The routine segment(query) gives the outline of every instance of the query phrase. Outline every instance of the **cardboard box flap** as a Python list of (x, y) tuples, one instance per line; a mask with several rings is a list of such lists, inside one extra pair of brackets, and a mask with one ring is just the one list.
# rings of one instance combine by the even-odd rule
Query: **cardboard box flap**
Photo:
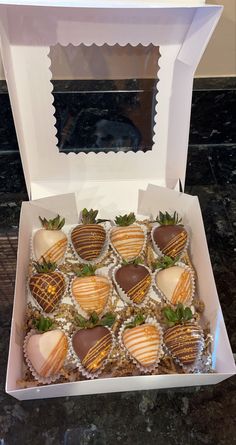
[(115, 7), (123, 8), (138, 7), (144, 8), (151, 7), (155, 7), (160, 4), (176, 6), (181, 5), (188, 6), (205, 4), (205, 0), (144, 0), (98, 0), (69, 0), (21, 0), (0, 0), (0, 4), (16, 5), (33, 6), (64, 7), (68, 8), (77, 7), (87, 7), (85, 8), (93, 7), (99, 8), (108, 7), (110, 8)]
[[(30, 197), (36, 198), (52, 194), (53, 189), (60, 193), (67, 191), (80, 190), (83, 184), (102, 181), (106, 182), (109, 194), (109, 184), (117, 181), (150, 182), (174, 188), (179, 178), (184, 186), (187, 155), (193, 76), (196, 67), (221, 13), (222, 8), (218, 6), (200, 6), (184, 7), (180, 3), (173, 6), (152, 2), (153, 8), (143, 6), (125, 10), (121, 7), (113, 9), (102, 8), (106, 2), (100, 2), (96, 9), (82, 8), (70, 8), (74, 3), (70, 1), (70, 7), (61, 8), (24, 6), (0, 6), (1, 16), (1, 34), (3, 59), (27, 186)], [(60, 151), (58, 147), (53, 91), (49, 53), (51, 47), (59, 43), (64, 46), (71, 44), (76, 46), (82, 43), (86, 46), (93, 44), (100, 46), (106, 44), (110, 46), (117, 44), (123, 47), (128, 44), (134, 47), (140, 44), (145, 46), (152, 44), (159, 47), (161, 56), (158, 61), (159, 67), (156, 97), (154, 133), (152, 149), (145, 152), (139, 151), (96, 153), (92, 151), (66, 154)]]

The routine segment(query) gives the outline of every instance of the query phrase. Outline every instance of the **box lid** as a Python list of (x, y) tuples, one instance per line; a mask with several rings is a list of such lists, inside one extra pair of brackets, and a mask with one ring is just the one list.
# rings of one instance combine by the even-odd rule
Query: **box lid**
[(77, 0), (18, 0), (0, 0), (0, 4), (12, 5), (33, 6), (42, 6), (61, 7), (65, 7), (69, 8), (74, 7), (84, 7), (88, 8), (92, 7), (99, 8), (107, 7), (111, 8), (116, 7), (122, 8), (139, 7), (143, 8), (154, 7), (158, 5), (164, 4), (165, 6), (172, 5), (183, 5), (188, 6), (205, 4), (205, 0), (140, 0)]
[[(187, 2), (128, 1), (116, 0), (111, 2), (103, 1), (48, 1), (44, 0), (26, 1), (9, 1), (5, 2), (0, 0), (0, 29), (3, 61), (28, 192), (31, 199), (78, 190), (92, 184), (94, 189), (99, 185), (112, 193), (113, 185), (122, 182), (121, 190), (128, 183), (130, 187), (140, 185), (143, 189), (148, 182), (174, 188), (179, 178), (184, 186), (189, 132), (193, 75), (203, 52), (220, 16), (222, 10), (220, 6), (203, 5), (198, 1), (188, 2), (188, 7), (183, 5)], [(135, 152), (63, 153), (58, 151), (53, 101), (49, 53), (50, 47), (59, 43), (64, 46), (71, 44), (78, 45), (82, 43), (87, 46), (94, 44), (101, 46), (105, 43), (110, 46), (117, 44), (124, 46), (130, 43), (132, 46), (153, 44), (159, 47), (161, 56), (159, 61), (157, 101), (152, 150)]]

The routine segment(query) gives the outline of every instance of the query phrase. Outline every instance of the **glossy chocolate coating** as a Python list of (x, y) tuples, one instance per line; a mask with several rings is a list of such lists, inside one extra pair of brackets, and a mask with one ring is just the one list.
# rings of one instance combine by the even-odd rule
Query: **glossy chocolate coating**
[(66, 284), (63, 276), (60, 272), (56, 272), (44, 273), (39, 273), (35, 274), (30, 278), (29, 285), (30, 291), (32, 295), (45, 312), (48, 313), (54, 311), (57, 304), (60, 300), (64, 294), (66, 288)]
[(151, 283), (151, 277), (147, 269), (141, 265), (128, 264), (120, 267), (117, 271), (115, 275), (116, 280), (119, 285), (128, 296), (134, 302), (138, 304), (143, 301), (150, 287)]
[(153, 233), (153, 237), (154, 241), (159, 248), (165, 255), (172, 256), (177, 256), (184, 248), (186, 244), (187, 240), (187, 233), (184, 227), (180, 225), (162, 225), (164, 226), (159, 226), (154, 229)]
[(95, 346), (98, 341), (109, 334), (110, 334), (109, 338), (109, 342), (111, 346), (112, 344), (112, 337), (110, 332), (106, 327), (100, 326), (99, 326), (89, 329), (82, 329), (76, 332), (73, 337), (72, 340), (73, 347), (77, 355), (81, 361), (82, 362), (89, 350)]
[(167, 347), (173, 356), (173, 357), (177, 358), (182, 365), (189, 366), (195, 363), (195, 362), (201, 353), (204, 344), (203, 335), (201, 328), (194, 323), (190, 322), (182, 325), (177, 325), (170, 328), (164, 333), (164, 341)]
[(140, 265), (129, 264), (127, 265), (121, 266), (117, 271), (115, 275), (116, 280), (117, 282), (124, 291), (127, 292), (131, 289), (138, 283), (144, 279), (149, 274), (148, 270), (144, 267)]
[(86, 224), (84, 225), (80, 225), (76, 227), (72, 230), (71, 237), (74, 249), (81, 258), (88, 261), (91, 261), (97, 258), (100, 254), (105, 242), (106, 237), (106, 233), (104, 228), (100, 225), (94, 224)]

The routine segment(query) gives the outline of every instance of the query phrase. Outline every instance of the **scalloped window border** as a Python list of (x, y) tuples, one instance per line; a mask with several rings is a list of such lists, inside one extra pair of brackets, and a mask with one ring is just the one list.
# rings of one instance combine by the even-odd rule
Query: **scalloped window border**
[[(155, 44), (151, 42), (146, 45), (139, 43), (135, 45), (128, 43), (124, 45), (119, 44), (118, 42), (113, 44), (103, 43), (101, 46), (95, 43), (91, 43), (90, 45), (81, 42), (77, 45), (72, 43), (68, 43), (64, 45), (58, 42), (53, 45), (49, 46), (48, 57), (50, 62), (49, 67), (50, 74), (51, 92), (52, 99), (53, 116), (55, 121), (54, 128), (55, 126), (56, 149), (59, 154), (64, 154), (68, 155), (73, 154), (77, 156), (84, 154), (94, 154), (96, 155), (112, 153), (116, 154), (121, 153), (133, 153), (131, 154), (142, 153), (144, 155), (152, 151), (156, 142), (157, 128), (158, 97), (159, 92), (160, 88), (160, 72), (161, 68), (160, 64), (161, 54), (161, 49), (160, 45)], [(54, 86), (52, 78), (53, 76), (51, 66), (52, 68), (52, 61), (50, 56), (51, 48), (57, 46), (55, 45), (59, 45), (62, 47), (66, 47), (71, 45), (74, 47), (82, 46), (89, 47), (94, 46), (98, 47), (107, 46), (112, 47), (117, 45), (121, 48), (128, 46), (134, 47), (141, 46), (145, 48), (151, 45), (159, 49), (159, 56), (157, 60), (156, 67), (156, 77), (155, 94), (153, 94), (153, 101), (155, 104), (153, 111), (153, 125), (152, 129), (153, 133), (152, 140), (152, 144), (151, 148), (144, 151), (141, 147), (136, 150), (131, 148), (127, 150), (114, 150), (112, 147), (110, 150), (106, 147), (102, 148), (97, 151), (91, 149), (87, 150), (71, 148), (72, 149), (67, 151), (63, 150), (60, 150), (59, 143), (56, 115), (55, 101), (54, 94)], [(87, 79), (90, 81), (93, 81), (97, 79)], [(84, 78), (83, 81), (87, 81)]]

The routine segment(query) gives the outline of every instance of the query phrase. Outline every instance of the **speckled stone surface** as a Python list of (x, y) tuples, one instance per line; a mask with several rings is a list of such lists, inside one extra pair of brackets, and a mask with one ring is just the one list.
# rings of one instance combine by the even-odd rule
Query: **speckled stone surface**
[[(21, 203), (27, 196), (18, 152), (7, 154), (2, 148), (0, 135), (0, 173), (0, 266), (4, 279), (9, 278), (6, 288), (1, 289), (0, 334), (0, 403), (0, 445), (114, 445), (118, 444), (127, 445), (221, 445), (236, 445), (235, 415), (236, 411), (236, 378), (232, 378), (216, 386), (195, 388), (188, 388), (134, 392), (20, 402), (5, 394), (4, 389), (13, 294), (13, 282), (16, 254), (18, 220)], [(235, 289), (236, 277), (236, 137), (235, 131), (228, 132), (227, 127), (215, 122), (212, 128), (221, 132), (218, 142), (210, 137), (209, 120), (203, 129), (204, 119), (200, 120), (193, 111), (191, 127), (197, 129), (197, 133), (189, 138), (196, 138), (189, 147), (189, 151), (185, 192), (199, 196), (215, 278), (226, 324), (233, 351), (236, 352), (236, 293)], [(223, 85), (213, 81), (214, 95), (210, 84), (213, 103)], [(5, 267), (10, 264), (10, 256), (2, 246), (10, 243), (12, 253), (10, 270)], [(221, 104), (221, 113), (224, 114), (223, 105), (233, 104), (225, 98)], [(201, 104), (201, 112), (209, 109), (200, 99), (196, 102)], [(201, 82), (197, 84), (201, 94), (205, 86)], [(225, 110), (225, 117), (234, 111)], [(234, 87), (231, 81), (232, 91)], [(210, 96), (206, 96), (208, 102)], [(207, 139), (202, 138), (207, 135)]]

